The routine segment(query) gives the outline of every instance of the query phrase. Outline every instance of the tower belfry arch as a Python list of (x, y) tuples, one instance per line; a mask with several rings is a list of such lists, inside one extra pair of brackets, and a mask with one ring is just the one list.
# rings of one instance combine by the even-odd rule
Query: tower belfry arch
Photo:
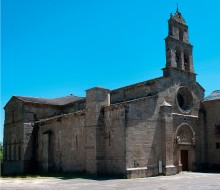
[[(168, 35), (165, 39), (166, 47), (166, 65), (164, 69), (164, 71), (165, 71), (172, 69), (189, 72), (190, 73), (194, 73), (193, 60), (193, 53), (192, 55), (193, 47), (189, 41), (188, 27), (185, 20), (182, 16), (183, 15), (179, 12), (178, 3), (177, 5), (177, 9), (175, 14), (174, 15), (170, 14), (170, 18), (168, 21), (168, 26), (169, 30)], [(165, 74), (163, 75), (167, 75), (166, 71)]]

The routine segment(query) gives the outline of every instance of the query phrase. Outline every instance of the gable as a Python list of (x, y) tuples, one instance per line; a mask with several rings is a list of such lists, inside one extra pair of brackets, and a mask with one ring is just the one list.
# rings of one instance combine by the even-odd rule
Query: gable
[(12, 97), (5, 106), (4, 108), (5, 110), (5, 124), (14, 122), (18, 121), (22, 119), (22, 114), (23, 114), (22, 110), (23, 106), (23, 102), (15, 97), (16, 96), (12, 96)]

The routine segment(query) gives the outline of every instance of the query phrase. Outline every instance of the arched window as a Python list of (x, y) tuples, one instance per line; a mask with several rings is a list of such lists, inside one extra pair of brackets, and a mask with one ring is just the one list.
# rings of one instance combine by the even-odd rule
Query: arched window
[(187, 50), (184, 50), (184, 67), (186, 71), (190, 71), (190, 67), (189, 54)]
[(183, 41), (183, 32), (182, 28), (179, 28), (179, 40), (182, 41)]
[(78, 149), (78, 135), (76, 135), (76, 149)]
[(176, 47), (175, 50), (175, 55), (176, 67), (180, 69), (181, 69), (181, 52), (179, 47)]
[(111, 146), (111, 133), (109, 132), (108, 136), (109, 146)]
[(173, 36), (171, 35), (173, 35), (173, 30), (172, 25), (169, 24), (169, 35)]

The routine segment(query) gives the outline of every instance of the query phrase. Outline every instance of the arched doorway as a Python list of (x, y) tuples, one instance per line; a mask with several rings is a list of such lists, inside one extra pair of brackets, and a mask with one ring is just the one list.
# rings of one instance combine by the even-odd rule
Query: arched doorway
[(195, 133), (192, 128), (189, 124), (184, 123), (179, 126), (178, 127), (176, 131), (175, 136), (176, 141), (175, 142), (175, 146), (174, 155), (175, 165), (178, 169), (178, 172), (185, 171), (190, 171), (194, 170), (194, 167), (193, 163), (195, 162)]

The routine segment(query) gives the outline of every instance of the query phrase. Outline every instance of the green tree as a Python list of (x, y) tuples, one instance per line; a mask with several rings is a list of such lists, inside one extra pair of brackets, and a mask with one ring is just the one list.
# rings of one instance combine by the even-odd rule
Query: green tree
[(2, 168), (3, 164), (3, 144), (0, 140), (0, 177), (2, 174), (2, 170), (3, 166)]
[(3, 144), (4, 143), (0, 142), (0, 160), (1, 164), (3, 160)]

